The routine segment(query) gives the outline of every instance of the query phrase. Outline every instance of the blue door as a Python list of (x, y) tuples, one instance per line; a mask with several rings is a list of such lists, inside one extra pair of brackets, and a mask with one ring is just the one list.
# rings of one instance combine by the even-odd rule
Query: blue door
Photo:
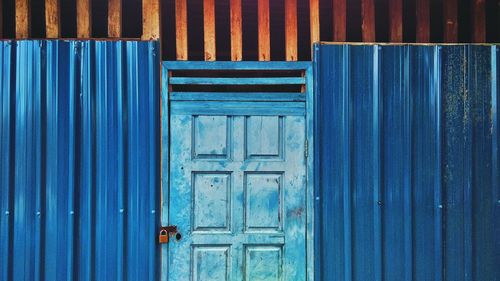
[(306, 233), (307, 229), (306, 206), (307, 187), (306, 172), (306, 128), (305, 101), (256, 101), (223, 99), (208, 101), (205, 94), (189, 94), (171, 93), (170, 122), (168, 224), (177, 226), (180, 240), (169, 239), (167, 261), (163, 263), (167, 268), (167, 281), (280, 280), (306, 281)]

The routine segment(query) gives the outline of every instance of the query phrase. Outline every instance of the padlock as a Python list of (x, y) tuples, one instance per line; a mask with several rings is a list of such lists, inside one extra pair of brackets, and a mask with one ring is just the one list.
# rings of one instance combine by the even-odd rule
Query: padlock
[(159, 238), (159, 243), (168, 243), (169, 239), (169, 236), (167, 230), (163, 229), (160, 231)]

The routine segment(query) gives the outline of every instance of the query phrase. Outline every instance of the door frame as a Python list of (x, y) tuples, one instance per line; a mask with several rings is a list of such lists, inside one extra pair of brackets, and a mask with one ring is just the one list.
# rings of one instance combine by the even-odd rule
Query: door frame
[[(215, 62), (191, 61), (165, 61), (161, 63), (162, 72), (160, 101), (161, 141), (161, 167), (160, 172), (161, 180), (160, 195), (161, 193), (160, 212), (160, 223), (164, 226), (168, 224), (169, 212), (169, 169), (170, 141), (169, 137), (170, 125), (170, 101), (169, 97), (171, 92), (170, 77), (172, 71), (207, 71), (211, 70), (228, 71), (245, 71), (252, 70), (265, 72), (266, 71), (301, 71), (304, 79), (303, 93), (305, 94), (306, 124), (307, 153), (306, 162), (306, 255), (306, 275), (307, 281), (314, 281), (314, 267), (315, 263), (314, 254), (314, 217), (315, 212), (314, 207), (315, 195), (314, 186), (314, 173), (313, 169), (314, 165), (314, 113), (315, 99), (313, 83), (313, 67), (312, 62), (223, 62), (219, 61)], [(161, 251), (160, 268), (162, 281), (167, 281), (168, 274), (168, 257), (169, 243), (159, 245)]]

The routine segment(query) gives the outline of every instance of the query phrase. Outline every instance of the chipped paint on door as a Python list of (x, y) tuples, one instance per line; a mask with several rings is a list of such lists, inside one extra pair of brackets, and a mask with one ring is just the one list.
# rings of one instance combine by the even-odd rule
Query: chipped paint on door
[(176, 225), (181, 236), (181, 240), (172, 239), (168, 246), (168, 261), (163, 263), (167, 272), (164, 280), (172, 281), (273, 280), (279, 281), (290, 280), (305, 281), (307, 270), (306, 234), (307, 230), (306, 201), (307, 193), (306, 164), (306, 105), (304, 101), (295, 102), (211, 101), (191, 99), (191, 100), (172, 100), (170, 104), (169, 186), (168, 219), (170, 225)]

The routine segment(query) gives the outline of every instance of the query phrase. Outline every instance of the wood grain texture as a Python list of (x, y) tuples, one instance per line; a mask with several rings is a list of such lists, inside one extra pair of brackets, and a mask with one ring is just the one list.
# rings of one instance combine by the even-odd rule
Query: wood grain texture
[(347, 11), (346, 4), (346, 0), (333, 0), (333, 41), (338, 42), (345, 42), (346, 40), (346, 15)]
[(204, 55), (205, 61), (216, 61), (216, 45), (215, 22), (215, 0), (203, 0), (204, 29)]
[(177, 60), (188, 60), (188, 39), (187, 32), (188, 34), (187, 21), (187, 0), (175, 0), (175, 6), (176, 28), (176, 54)]
[(269, 18), (270, 14), (269, 9), (269, 0), (258, 0), (258, 55), (259, 61), (270, 61), (270, 25)]
[(458, 17), (457, 15), (458, 11), (457, 4), (457, 0), (443, 0), (443, 17), (444, 31), (443, 38), (445, 43), (454, 43), (458, 42)]
[(142, 40), (159, 40), (161, 35), (161, 28), (160, 15), (161, 9), (160, 4), (160, 0), (142, 0), (143, 16), (143, 21)]
[(91, 0), (76, 0), (77, 12), (77, 38), (89, 38), (92, 36), (91, 19)]
[(429, 0), (416, 0), (416, 42), (421, 43), (426, 43), (430, 41), (430, 5)]
[(231, 45), (231, 61), (242, 61), (242, 17), (241, 4), (241, 0), (230, 0), (230, 23)]
[(309, 1), (310, 9), (310, 27), (311, 45), (315, 42), (319, 42), (320, 40), (320, 26), (319, 5), (319, 0), (311, 0)]
[(286, 44), (285, 48), (286, 58), (287, 61), (297, 61), (298, 57), (297, 42), (297, 11), (297, 0), (285, 0), (285, 40)]
[(15, 31), (17, 39), (24, 39), (30, 37), (30, 9), (29, 0), (15, 0)]
[(122, 5), (121, 0), (108, 0), (108, 37), (115, 38), (123, 37), (122, 36)]
[(390, 26), (389, 33), (391, 42), (403, 42), (403, 0), (389, 0), (389, 16)]
[(59, 38), (60, 36), (60, 9), (59, 0), (45, 0), (45, 11), (46, 33), (46, 37), (49, 38)]
[(472, 34), (472, 41), (475, 43), (482, 43), (486, 42), (486, 20), (485, 22), (486, 14), (486, 5), (485, 0), (473, 0), (472, 5), (472, 25), (473, 29)]
[(362, 30), (362, 38), (363, 42), (375, 42), (376, 38), (375, 27), (375, 5), (374, 0), (362, 0), (361, 2)]

